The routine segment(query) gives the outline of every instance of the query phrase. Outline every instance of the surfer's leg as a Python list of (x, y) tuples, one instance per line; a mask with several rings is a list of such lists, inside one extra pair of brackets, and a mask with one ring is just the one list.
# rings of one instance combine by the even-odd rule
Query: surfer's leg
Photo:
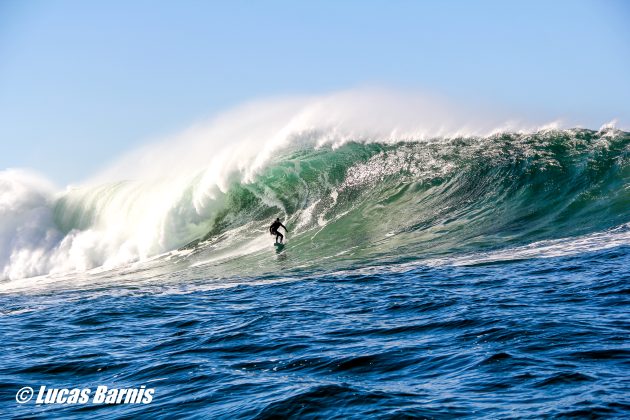
[(278, 236), (280, 237), (280, 243), (284, 242), (283, 241), (283, 236), (282, 234), (278, 232)]

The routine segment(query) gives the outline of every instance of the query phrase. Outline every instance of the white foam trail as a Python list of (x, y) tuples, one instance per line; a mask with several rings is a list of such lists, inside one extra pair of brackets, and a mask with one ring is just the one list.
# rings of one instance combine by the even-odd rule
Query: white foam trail
[(604, 250), (630, 244), (630, 224), (625, 224), (604, 232), (598, 232), (578, 237), (573, 237), (535, 242), (521, 247), (462, 256), (431, 260), (424, 263), (428, 265), (451, 265), (460, 266), (526, 259), (545, 258), (552, 258), (576, 255), (584, 253)]
[[(0, 270), (2, 279), (16, 279), (44, 274), (87, 270), (99, 266), (112, 267), (143, 259), (178, 247), (207, 233), (213, 215), (232, 182), (248, 182), (269, 163), (280, 149), (291, 147), (320, 147), (326, 145), (337, 147), (349, 141), (384, 142), (458, 136), (484, 136), (500, 131), (533, 131), (545, 124), (520, 124), (504, 115), (454, 106), (441, 99), (424, 95), (407, 95), (378, 90), (358, 90), (328, 95), (286, 98), (251, 103), (220, 115), (206, 124), (198, 124), (181, 134), (131, 152), (93, 178), (65, 191), (54, 193), (43, 181), (15, 172), (0, 173)], [(55, 224), (54, 201), (61, 198), (65, 201), (62, 213), (55, 216), (65, 225), (64, 232)], [(114, 183), (123, 179), (133, 180), (123, 186)], [(280, 203), (270, 194), (265, 201)]]
[(581, 254), (587, 252), (600, 251), (624, 245), (630, 245), (630, 225), (626, 224), (610, 231), (602, 232), (598, 232), (575, 238), (567, 238), (535, 242), (521, 247), (504, 250), (490, 252), (482, 254), (450, 258), (447, 263), (454, 265), (468, 265), (525, 259), (544, 258), (555, 258)]
[(440, 258), (434, 258), (397, 264), (378, 265), (349, 269), (343, 269), (314, 276), (312, 278), (351, 275), (365, 275), (379, 273), (406, 273), (423, 267), (466, 266), (481, 264), (490, 264), (496, 262), (516, 261), (524, 259), (542, 259), (564, 257), (581, 254), (587, 252), (595, 252), (630, 245), (630, 222), (604, 232), (599, 232), (576, 237), (570, 237), (536, 242), (523, 246), (488, 252), (483, 252), (460, 256)]

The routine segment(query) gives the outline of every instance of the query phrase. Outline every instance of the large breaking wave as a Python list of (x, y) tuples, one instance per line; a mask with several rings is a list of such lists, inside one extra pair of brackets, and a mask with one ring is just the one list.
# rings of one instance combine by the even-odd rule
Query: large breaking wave
[[(82, 271), (97, 267), (116, 267), (178, 249), (188, 256), (188, 265), (214, 265), (229, 273), (262, 272), (271, 251), (267, 227), (272, 218), (282, 217), (289, 228), (291, 260), (287, 265), (321, 267), (342, 261), (408, 260), (502, 248), (622, 228), (630, 221), (630, 134), (610, 127), (596, 131), (583, 129), (529, 128), (525, 130), (495, 123), (477, 125), (450, 122), (451, 114), (425, 102), (405, 105), (406, 118), (397, 118), (392, 107), (363, 109), (359, 112), (340, 111), (341, 97), (314, 102), (284, 100), (269, 107), (252, 106), (224, 116), (208, 127), (192, 129), (177, 139), (133, 153), (96, 179), (60, 192), (41, 179), (19, 171), (0, 172), (0, 266), (3, 279), (16, 279), (50, 273)], [(410, 123), (414, 118), (431, 121), (418, 126)]]

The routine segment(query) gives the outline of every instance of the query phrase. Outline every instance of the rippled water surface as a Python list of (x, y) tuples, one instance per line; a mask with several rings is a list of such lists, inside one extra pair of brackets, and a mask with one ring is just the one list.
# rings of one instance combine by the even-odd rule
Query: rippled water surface
[[(0, 369), (0, 398), (3, 418), (89, 417), (94, 418), (267, 418), (282, 416), (323, 418), (406, 417), (536, 417), (545, 416), (628, 417), (630, 413), (630, 287), (630, 247), (622, 246), (561, 257), (485, 262), (460, 266), (391, 266), (326, 274), (298, 273), (290, 278), (268, 276), (242, 280), (232, 287), (216, 289), (204, 279), (182, 285), (107, 288), (0, 295), (2, 354)], [(130, 405), (17, 405), (15, 391), (26, 386), (97, 388), (98, 384), (121, 388), (145, 385), (155, 389), (153, 403)]]

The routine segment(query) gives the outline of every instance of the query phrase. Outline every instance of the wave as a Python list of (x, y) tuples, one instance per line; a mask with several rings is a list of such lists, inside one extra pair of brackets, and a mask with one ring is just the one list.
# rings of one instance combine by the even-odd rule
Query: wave
[[(364, 119), (334, 112), (338, 119), (321, 121), (330, 109), (324, 102), (302, 108), (286, 122), (285, 108), (295, 108), (296, 103), (282, 104), (282, 110), (248, 116), (248, 111), (226, 117), (201, 136), (195, 128), (176, 141), (178, 153), (167, 143), (132, 154), (105, 176), (58, 193), (46, 181), (20, 171), (0, 172), (0, 265), (3, 279), (17, 279), (45, 274), (117, 267), (179, 249), (188, 266), (218, 267), (217, 273), (265, 272), (270, 250), (267, 226), (274, 217), (281, 217), (289, 228), (291, 267), (309, 266), (393, 259), (401, 261), (486, 250), (605, 231), (630, 222), (630, 134), (608, 127), (597, 131), (582, 129), (549, 129), (515, 132), (445, 130), (444, 124), (431, 131), (397, 130), (381, 131), (374, 125), (358, 131), (346, 122)], [(110, 182), (117, 173), (132, 174), (135, 180)], [(182, 153), (190, 159), (178, 159)]]
[[(598, 241), (605, 241), (630, 221), (630, 135), (624, 132), (575, 129), (524, 134), (505, 133), (483, 138), (459, 138), (385, 144), (349, 143), (339, 148), (308, 149), (288, 153), (249, 183), (238, 183), (229, 188), (221, 208), (214, 216), (208, 233), (189, 244), (188, 248), (211, 249), (209, 262), (219, 260), (223, 247), (231, 259), (240, 245), (247, 244), (246, 252), (237, 253), (239, 258), (267, 246), (266, 228), (272, 217), (281, 216), (289, 225), (293, 264), (312, 265), (312, 261), (331, 263), (330, 259), (343, 259), (354, 262), (382, 260), (401, 261), (506, 248), (599, 232)], [(264, 266), (264, 252), (246, 264)]]

